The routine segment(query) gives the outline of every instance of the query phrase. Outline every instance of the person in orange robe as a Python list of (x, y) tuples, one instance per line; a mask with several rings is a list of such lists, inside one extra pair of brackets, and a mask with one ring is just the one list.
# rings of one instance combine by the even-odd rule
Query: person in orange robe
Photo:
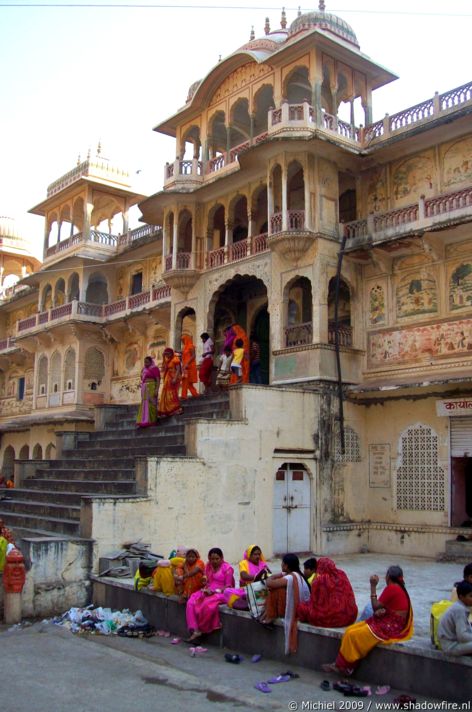
[[(242, 363), (242, 383), (249, 383), (250, 365), (250, 346), (249, 339), (244, 329), (240, 325), (236, 323), (232, 325), (232, 329), (235, 335), (233, 342), (233, 350), (234, 350), (236, 341), (240, 338), (243, 342), (244, 356)], [(231, 378), (231, 383), (235, 383), (238, 381), (237, 377), (233, 374)]]
[(181, 338), (183, 347), (182, 354), (182, 370), (181, 393), (181, 398), (186, 400), (188, 389), (193, 397), (197, 397), (199, 394), (194, 385), (198, 379), (196, 363), (196, 353), (194, 344), (191, 336), (184, 334)]
[(163, 375), (163, 385), (158, 406), (158, 412), (160, 417), (168, 417), (172, 415), (182, 413), (182, 408), (178, 396), (181, 373), (180, 359), (171, 347), (167, 347), (163, 353), (163, 360), (161, 372)]

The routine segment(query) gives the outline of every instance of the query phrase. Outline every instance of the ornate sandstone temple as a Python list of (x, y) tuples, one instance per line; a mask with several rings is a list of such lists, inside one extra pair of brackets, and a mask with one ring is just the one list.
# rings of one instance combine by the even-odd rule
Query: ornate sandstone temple
[[(4, 289), (0, 311), (0, 457), (5, 475), (16, 471), (19, 501), (27, 478), (54, 464), (96, 428), (113, 428), (137, 399), (140, 366), (146, 353), (159, 358), (164, 344), (178, 346), (182, 332), (211, 332), (220, 347), (225, 326), (235, 321), (257, 336), (261, 347), (263, 384), (232, 388), (227, 401), (193, 413), (182, 426), (182, 451), (172, 455), (141, 450), (133, 464), (136, 486), (118, 498), (83, 491), (76, 536), (94, 543), (95, 556), (126, 538), (141, 537), (163, 551), (200, 533), (199, 546), (221, 544), (229, 557), (240, 554), (242, 533), (269, 553), (292, 550), (330, 553), (372, 551), (433, 556), (445, 551), (445, 542), (464, 532), (472, 516), (472, 84), (464, 85), (373, 123), (372, 93), (397, 77), (361, 52), (354, 29), (320, 5), (319, 9), (282, 22), (274, 31), (267, 20), (263, 37), (251, 39), (190, 86), (184, 106), (154, 129), (176, 138), (175, 158), (165, 164), (163, 189), (147, 198), (132, 191), (127, 176), (100, 156), (88, 159), (48, 187), (47, 198), (32, 210), (45, 219), (43, 267), (22, 278), (13, 293)], [(127, 211), (138, 203), (144, 226), (130, 232)], [(30, 520), (25, 535), (49, 529)], [(0, 516), (15, 517), (3, 502)]]

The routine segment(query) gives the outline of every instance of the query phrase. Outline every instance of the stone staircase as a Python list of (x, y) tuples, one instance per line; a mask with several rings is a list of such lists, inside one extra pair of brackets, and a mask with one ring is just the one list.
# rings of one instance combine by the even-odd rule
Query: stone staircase
[(87, 433), (77, 433), (76, 448), (64, 452), (63, 459), (44, 461), (44, 465), (37, 468), (35, 475), (24, 480), (22, 487), (7, 491), (6, 498), (0, 501), (0, 518), (20, 537), (67, 537), (80, 538), (81, 498), (88, 495), (107, 497), (111, 496), (136, 497), (135, 458), (146, 456), (186, 456), (185, 421), (193, 418), (218, 419), (230, 419), (228, 394), (222, 393), (188, 400), (183, 403), (184, 413), (164, 421), (155, 428), (136, 429), (135, 422), (137, 406), (121, 406), (114, 409), (113, 418), (108, 421), (104, 430)]

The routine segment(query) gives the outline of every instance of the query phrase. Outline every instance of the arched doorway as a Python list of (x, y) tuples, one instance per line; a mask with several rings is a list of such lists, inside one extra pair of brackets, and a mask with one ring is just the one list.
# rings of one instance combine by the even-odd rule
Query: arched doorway
[[(265, 309), (268, 319), (267, 306), (267, 290), (265, 284), (257, 277), (246, 275), (236, 275), (233, 279), (221, 286), (219, 290), (215, 292), (210, 302), (208, 318), (208, 331), (214, 338), (216, 354), (220, 354), (224, 341), (224, 329), (234, 323), (239, 324), (246, 332), (249, 338), (251, 328), (255, 329), (255, 316)], [(264, 330), (262, 325), (264, 317), (261, 316), (261, 336)], [(268, 360), (265, 368), (268, 372)], [(266, 347), (267, 353), (270, 347)]]
[(260, 371), (262, 384), (269, 384), (270, 362), (270, 318), (266, 305), (256, 314), (251, 332), (259, 345), (260, 349), (261, 365)]
[(282, 465), (276, 473), (274, 485), (273, 514), (273, 547), (274, 553), (283, 554), (289, 552), (308, 552), (311, 548), (311, 480), (308, 472), (303, 464), (289, 462)]

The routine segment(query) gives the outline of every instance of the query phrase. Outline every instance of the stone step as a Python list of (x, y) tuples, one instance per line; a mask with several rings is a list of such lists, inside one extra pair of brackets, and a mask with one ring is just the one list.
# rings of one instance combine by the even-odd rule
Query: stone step
[[(49, 470), (75, 468), (92, 469), (97, 467), (97, 462), (91, 457), (86, 457), (87, 453), (82, 451), (70, 450), (71, 456), (66, 459), (54, 460), (50, 468), (38, 468), (36, 472), (48, 472)], [(126, 469), (134, 471), (135, 463), (135, 456), (126, 457), (122, 454), (107, 458), (106, 467), (110, 470), (119, 470)], [(98, 469), (102, 469), (99, 464)]]
[(24, 514), (9, 512), (8, 510), (0, 509), (0, 519), (3, 519), (7, 526), (15, 530), (25, 527), (35, 529), (39, 529), (49, 532), (53, 532), (76, 536), (80, 534), (80, 525), (78, 521), (64, 518), (38, 516), (30, 514)]
[[(82, 494), (94, 494), (92, 493), (82, 493), (60, 492), (54, 489), (43, 490), (24, 488), (16, 488), (10, 492), (5, 500), (2, 500), (2, 503), (11, 501), (22, 500), (41, 502), (53, 502), (56, 504), (62, 504), (66, 506), (80, 506)], [(25, 480), (26, 485), (31, 480)]]
[(137, 438), (125, 431), (122, 436), (118, 436), (117, 433), (113, 433), (114, 437), (102, 438), (94, 438), (89, 441), (78, 441), (76, 451), (87, 451), (95, 447), (106, 448), (127, 448), (136, 446), (143, 447), (147, 447), (151, 449), (156, 447), (165, 448), (184, 444), (184, 433), (182, 432), (174, 435), (144, 436)]
[[(60, 480), (58, 479), (54, 481), (54, 489), (59, 492), (74, 493), (79, 493), (83, 495), (120, 495), (125, 496), (130, 495), (134, 495), (136, 491), (136, 480), (86, 480), (66, 479)], [(50, 491), (52, 483), (51, 479), (32, 478), (27, 480), (28, 485), (28, 489), (32, 489), (46, 491)]]
[[(77, 459), (83, 459), (84, 455), (91, 459), (93, 464), (93, 459), (100, 460), (106, 459), (108, 463), (112, 458), (116, 459), (120, 455), (125, 459), (147, 456), (171, 456), (181, 455), (186, 453), (186, 447), (182, 444), (174, 444), (162, 447), (156, 446), (130, 444), (129, 447), (122, 448), (108, 446), (98, 447), (91, 447), (84, 449), (70, 451), (70, 456), (67, 461), (69, 463)], [(112, 470), (113, 466), (111, 463), (110, 467)]]
[[(175, 438), (180, 436), (183, 437), (185, 430), (185, 424), (182, 422), (179, 423), (162, 425), (156, 427), (140, 429), (133, 426), (119, 428), (119, 438), (140, 440), (148, 438), (152, 438), (159, 439), (163, 437), (170, 437)], [(93, 432), (88, 434), (88, 438), (79, 438), (77, 442), (93, 442), (116, 438), (117, 436), (117, 429), (113, 428), (114, 429)]]
[(2, 500), (2, 506), (6, 511), (17, 514), (30, 514), (36, 516), (57, 518), (72, 521), (80, 521), (80, 505), (71, 505), (57, 504), (50, 501), (48, 502), (43, 501), (37, 502), (30, 500), (18, 499), (7, 502)]
[(39, 470), (36, 475), (24, 481), (29, 483), (38, 479), (51, 481), (51, 487), (53, 487), (53, 482), (57, 480), (85, 480), (110, 481), (111, 475), (114, 481), (126, 481), (133, 480), (135, 475), (134, 469), (100, 468), (88, 469), (72, 467), (72, 463), (68, 468), (56, 468), (49, 470)]

